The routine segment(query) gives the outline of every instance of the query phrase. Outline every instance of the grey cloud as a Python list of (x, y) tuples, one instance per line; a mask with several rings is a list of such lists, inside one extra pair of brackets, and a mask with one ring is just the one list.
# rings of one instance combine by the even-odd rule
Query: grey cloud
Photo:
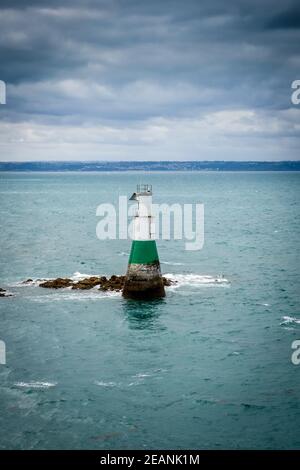
[(284, 11), (272, 17), (267, 26), (271, 29), (299, 29), (300, 27), (300, 7), (298, 6), (285, 11)]
[[(59, 125), (94, 127), (101, 124), (116, 129), (130, 127), (136, 129), (131, 135), (139, 141), (138, 132), (155, 119), (177, 120), (185, 124), (227, 110), (253, 110), (267, 135), (267, 123), (262, 123), (273, 113), (288, 125), (288, 120), (279, 112), (290, 109), (290, 82), (298, 78), (300, 68), (298, 10), (296, 1), (286, 0), (284, 7), (274, 0), (234, 0), (230, 2), (212, 0), (160, 1), (122, 0), (26, 1), (2, 0), (0, 8), (0, 79), (7, 81), (8, 98), (6, 107), (0, 108), (0, 120), (10, 123), (30, 122), (37, 126), (55, 126), (56, 133)], [(234, 146), (246, 141), (237, 132), (230, 136)], [(292, 137), (284, 124), (278, 128), (278, 139), (283, 128), (286, 138)], [(297, 127), (293, 127), (293, 140), (297, 135)], [(48, 133), (55, 139), (55, 131)], [(276, 139), (275, 130), (271, 138)]]

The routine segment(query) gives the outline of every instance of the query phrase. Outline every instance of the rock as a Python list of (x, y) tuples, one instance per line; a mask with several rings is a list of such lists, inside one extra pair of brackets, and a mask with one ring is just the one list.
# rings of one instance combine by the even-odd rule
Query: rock
[(170, 286), (177, 283), (175, 282), (177, 281), (174, 281), (170, 279), (163, 277), (163, 282), (164, 286)]
[(104, 291), (111, 290), (120, 291), (123, 287), (125, 279), (125, 276), (120, 276), (112, 275), (109, 280), (105, 277), (100, 278), (101, 280), (100, 285), (100, 289), (98, 289)]
[(53, 289), (64, 288), (69, 287), (73, 285), (73, 281), (71, 279), (67, 278), (57, 278), (57, 279), (45, 281), (38, 285), (41, 287), (48, 288), (55, 288)]
[(106, 291), (108, 290), (108, 287), (104, 285), (100, 287), (99, 290)]
[(10, 293), (5, 290), (6, 289), (0, 288), (0, 297), (10, 297), (14, 295)]
[(72, 289), (78, 289), (87, 290), (92, 288), (100, 284), (101, 282), (101, 281), (100, 277), (93, 276), (93, 277), (83, 279), (77, 282), (72, 285)]
[[(47, 288), (53, 288), (55, 289), (71, 287), (75, 290), (88, 290), (93, 288), (99, 285), (99, 290), (104, 291), (120, 291), (123, 289), (125, 281), (125, 275), (118, 276), (113, 274), (109, 279), (105, 276), (93, 276), (76, 281), (68, 278), (59, 278), (51, 280), (43, 281), (39, 284), (40, 287)], [(162, 277), (164, 286), (169, 286), (176, 283), (176, 281), (173, 281), (164, 277)], [(32, 282), (32, 279), (28, 279), (23, 283), (28, 283)], [(1, 294), (1, 288), (0, 290), (0, 296)]]

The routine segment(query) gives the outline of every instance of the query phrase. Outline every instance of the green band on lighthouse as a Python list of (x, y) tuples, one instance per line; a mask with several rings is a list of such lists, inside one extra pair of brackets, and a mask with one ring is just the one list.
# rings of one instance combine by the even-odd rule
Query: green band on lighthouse
[(145, 240), (147, 241), (139, 240), (134, 240), (132, 243), (131, 251), (129, 260), (129, 264), (152, 264), (159, 261), (159, 259), (155, 240)]

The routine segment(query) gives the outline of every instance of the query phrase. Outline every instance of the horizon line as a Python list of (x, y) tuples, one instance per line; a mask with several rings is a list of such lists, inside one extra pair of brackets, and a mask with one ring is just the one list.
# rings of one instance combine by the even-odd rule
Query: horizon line
[(22, 161), (14, 160), (0, 160), (0, 164), (14, 164), (53, 163), (57, 164), (66, 163), (107, 163), (111, 164), (118, 163), (157, 163), (155, 164), (164, 163), (217, 163), (228, 163), (251, 164), (255, 163), (258, 164), (267, 164), (265, 163), (275, 164), (300, 163), (300, 159), (297, 160), (26, 160)]

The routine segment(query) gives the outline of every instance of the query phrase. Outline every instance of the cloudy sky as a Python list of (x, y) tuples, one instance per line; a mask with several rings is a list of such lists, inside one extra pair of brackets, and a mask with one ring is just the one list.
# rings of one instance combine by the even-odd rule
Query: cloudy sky
[(300, 1), (288, 0), (223, 0), (92, 0), (52, 1), (0, 0), (0, 79), (7, 83), (7, 105), (0, 105), (0, 161), (44, 160), (299, 160), (300, 134), (300, 107), (291, 103), (291, 83), (300, 77)]

